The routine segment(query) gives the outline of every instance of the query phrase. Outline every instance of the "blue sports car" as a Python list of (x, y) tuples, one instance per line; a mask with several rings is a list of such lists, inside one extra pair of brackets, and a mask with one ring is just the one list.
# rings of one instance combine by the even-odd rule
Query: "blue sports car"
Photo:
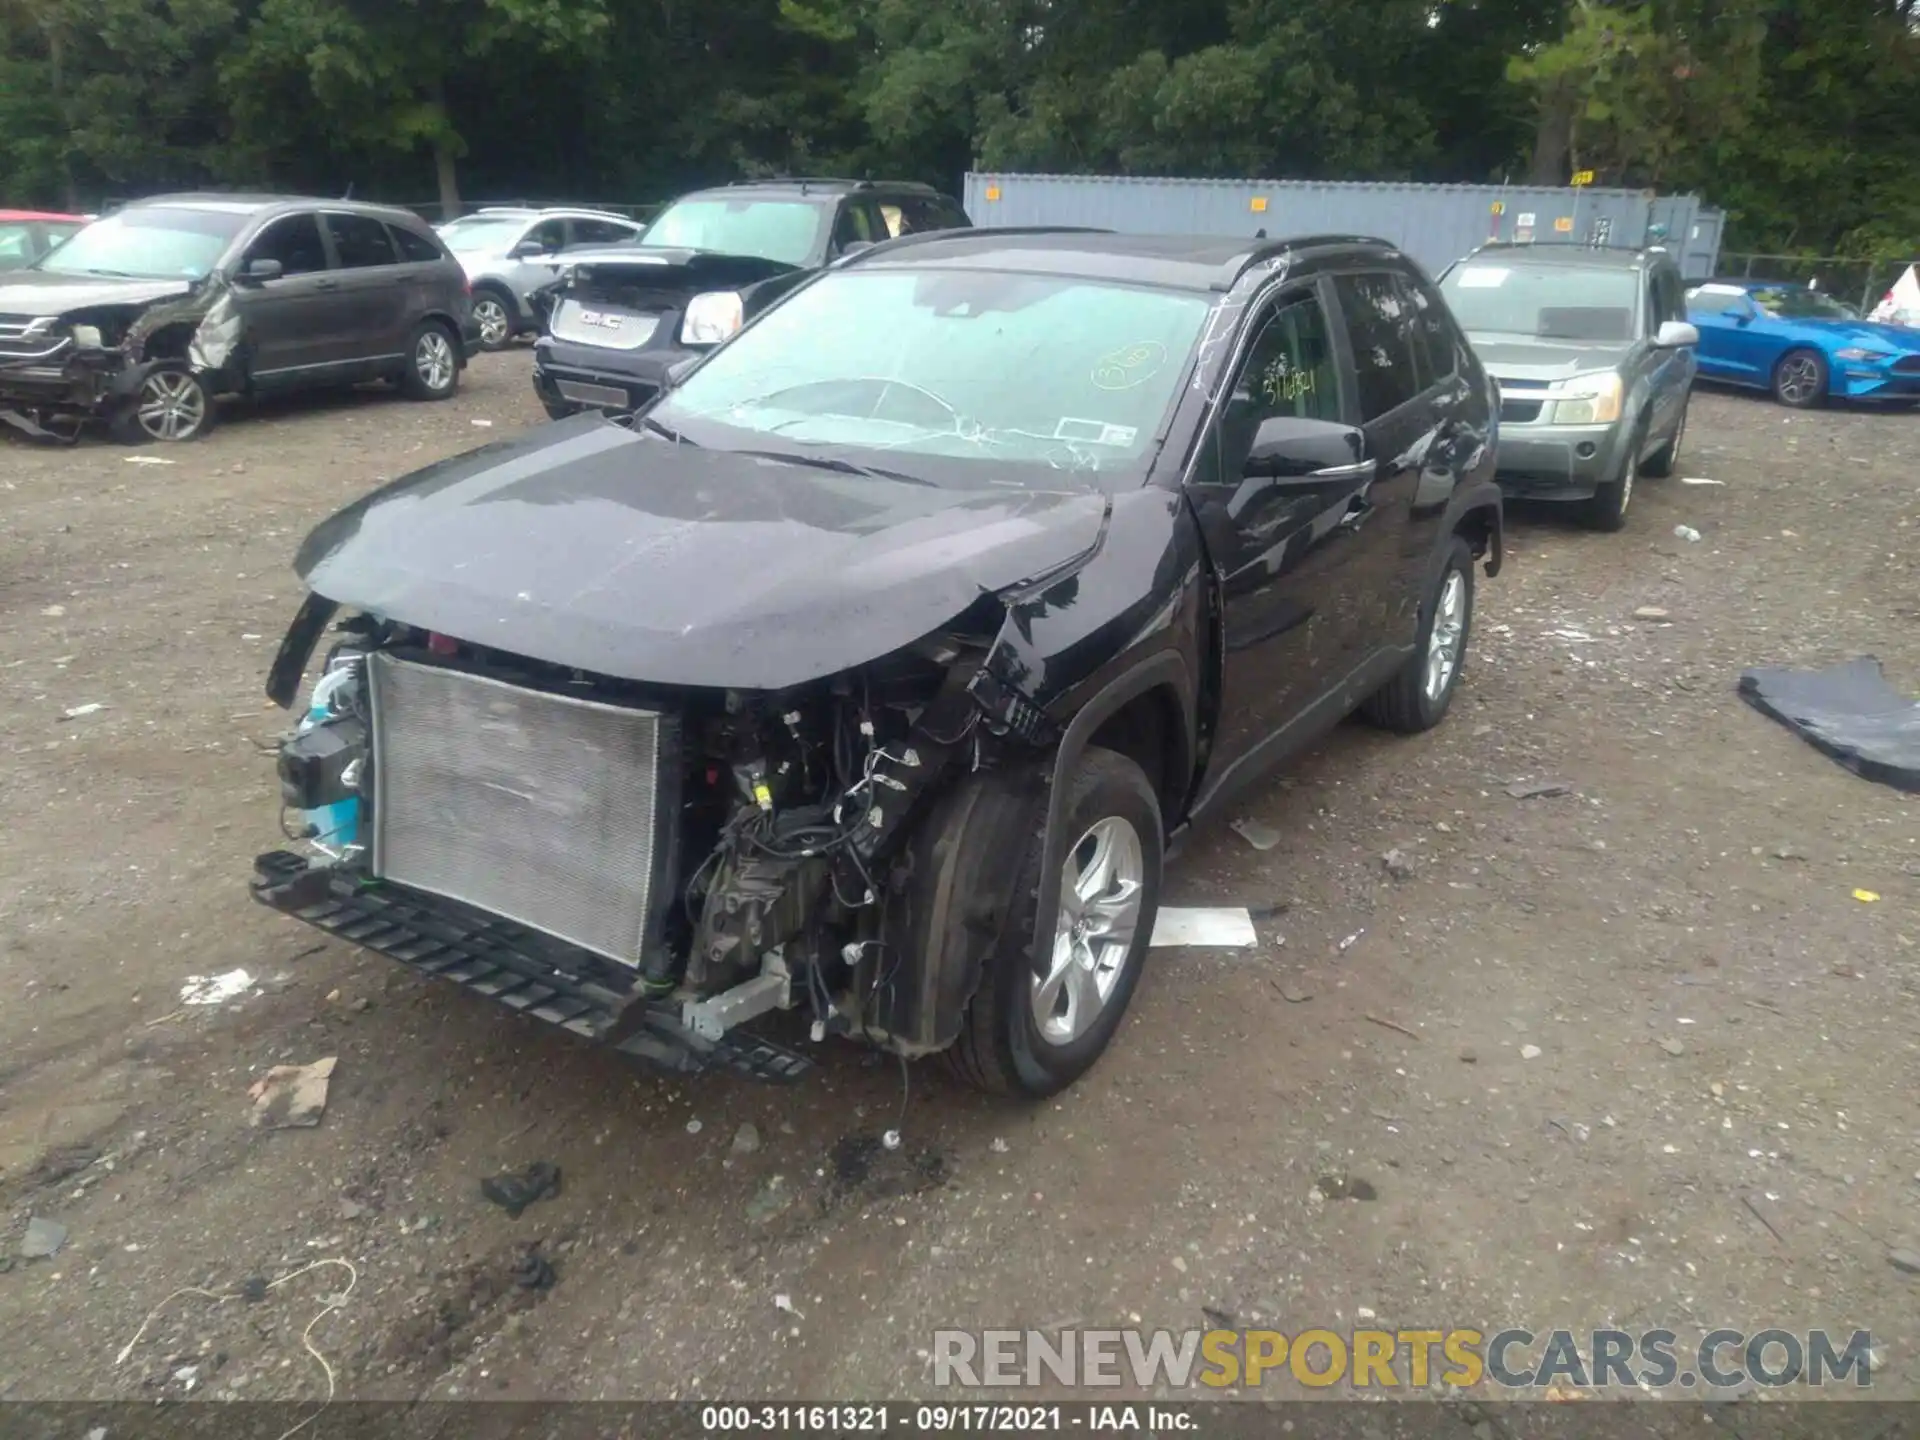
[(1739, 280), (1709, 282), (1687, 292), (1688, 319), (1699, 331), (1697, 377), (1769, 390), (1779, 402), (1797, 408), (1817, 407), (1830, 397), (1868, 401), (1920, 401), (1920, 332), (1866, 321), (1825, 293), (1781, 282)]

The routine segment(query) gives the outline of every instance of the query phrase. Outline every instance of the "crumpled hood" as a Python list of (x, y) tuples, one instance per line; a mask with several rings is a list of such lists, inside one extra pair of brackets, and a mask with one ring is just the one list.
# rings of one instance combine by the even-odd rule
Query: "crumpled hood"
[(507, 652), (624, 679), (673, 685), (768, 689), (803, 683), (878, 658), (951, 622), (981, 596), (1060, 569), (1096, 551), (1107, 515), (1107, 496), (1092, 491), (958, 490), (812, 468), (671, 443), (587, 414), (460, 456), (396, 481), (320, 524), (301, 546), (294, 568), (315, 591), (331, 600)]
[(40, 270), (7, 271), (0, 279), (0, 314), (16, 316), (54, 316), (103, 305), (145, 306), (160, 300), (184, 296), (193, 290), (190, 282), (183, 280), (146, 279), (126, 280), (104, 277), (58, 274)]
[(1632, 345), (1626, 342), (1574, 342), (1547, 340), (1527, 341), (1469, 333), (1469, 338), (1485, 369), (1498, 380), (1550, 382), (1616, 367), (1631, 353)]

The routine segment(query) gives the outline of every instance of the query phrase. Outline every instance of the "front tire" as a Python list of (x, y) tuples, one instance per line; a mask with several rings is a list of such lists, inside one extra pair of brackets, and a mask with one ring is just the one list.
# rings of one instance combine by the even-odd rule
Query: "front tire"
[(1674, 473), (1685, 437), (1688, 415), (1688, 405), (1683, 403), (1682, 412), (1672, 437), (1658, 452), (1641, 463), (1641, 475), (1655, 479), (1667, 479)]
[(446, 327), (435, 321), (425, 321), (416, 327), (408, 343), (406, 365), (401, 377), (401, 389), (408, 398), (423, 401), (446, 400), (456, 392), (459, 375), (459, 361), (453, 337)]
[(1060, 1092), (1091, 1068), (1115, 1035), (1139, 980), (1158, 908), (1163, 857), (1162, 818), (1154, 789), (1136, 762), (1111, 750), (1088, 748), (1073, 771), (1062, 812), (1063, 833), (1067, 841), (1051, 953), (1036, 975), (1032, 941), (1046, 837), (1045, 800), (1028, 835), (1015, 904), (946, 1059), (959, 1078), (986, 1092), (1038, 1099)]
[(1398, 673), (1360, 706), (1361, 717), (1383, 728), (1405, 734), (1419, 733), (1435, 727), (1446, 715), (1460, 678), (1470, 637), (1474, 597), (1474, 559), (1465, 539), (1453, 536), (1440, 574), (1423, 604), (1415, 651)]
[(480, 343), (483, 351), (496, 352), (507, 348), (516, 336), (515, 309), (511, 300), (504, 292), (490, 286), (475, 289), (472, 298), (473, 316), (480, 333)]
[(1791, 408), (1812, 409), (1824, 404), (1828, 395), (1830, 376), (1826, 359), (1816, 351), (1809, 349), (1799, 349), (1788, 352), (1777, 362), (1772, 374), (1771, 386), (1773, 395), (1778, 402)]
[(1641, 466), (1639, 457), (1642, 439), (1637, 433), (1632, 438), (1619, 475), (1613, 480), (1600, 484), (1581, 508), (1581, 518), (1588, 527), (1604, 532), (1617, 532), (1624, 528)]
[(212, 426), (215, 416), (214, 401), (203, 380), (181, 359), (160, 360), (147, 373), (131, 396), (120, 403), (108, 421), (110, 437), (123, 444), (188, 442), (202, 437)]

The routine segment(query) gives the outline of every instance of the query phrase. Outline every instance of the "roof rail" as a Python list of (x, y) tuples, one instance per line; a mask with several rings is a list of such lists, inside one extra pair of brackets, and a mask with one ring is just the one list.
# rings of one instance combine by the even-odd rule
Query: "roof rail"
[(770, 175), (727, 182), (726, 188), (735, 188), (759, 185), (796, 184), (844, 185), (853, 188), (859, 188), (871, 182), (846, 177)]
[(1340, 246), (1361, 246), (1404, 253), (1396, 244), (1381, 237), (1342, 233), (1322, 233), (1299, 236), (1285, 236), (1277, 238), (1258, 238), (1248, 251), (1237, 259), (1229, 262), (1213, 288), (1228, 289), (1253, 265), (1285, 253)]

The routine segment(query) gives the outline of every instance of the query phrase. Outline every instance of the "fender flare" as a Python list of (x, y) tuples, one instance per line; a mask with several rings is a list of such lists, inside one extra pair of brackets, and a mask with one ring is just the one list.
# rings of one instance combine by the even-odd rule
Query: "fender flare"
[[(1067, 725), (1055, 751), (1048, 787), (1044, 848), (1035, 911), (1032, 954), (1037, 958), (1050, 954), (1053, 917), (1059, 902), (1059, 886), (1065, 840), (1060, 832), (1068, 781), (1095, 730), (1131, 701), (1162, 685), (1170, 685), (1180, 700), (1178, 722), (1184, 732), (1179, 738), (1191, 765), (1195, 753), (1194, 718), (1195, 695), (1193, 678), (1179, 652), (1166, 648), (1146, 657), (1111, 680), (1081, 706)], [(1162, 815), (1163, 830), (1171, 828), (1178, 818)]]

